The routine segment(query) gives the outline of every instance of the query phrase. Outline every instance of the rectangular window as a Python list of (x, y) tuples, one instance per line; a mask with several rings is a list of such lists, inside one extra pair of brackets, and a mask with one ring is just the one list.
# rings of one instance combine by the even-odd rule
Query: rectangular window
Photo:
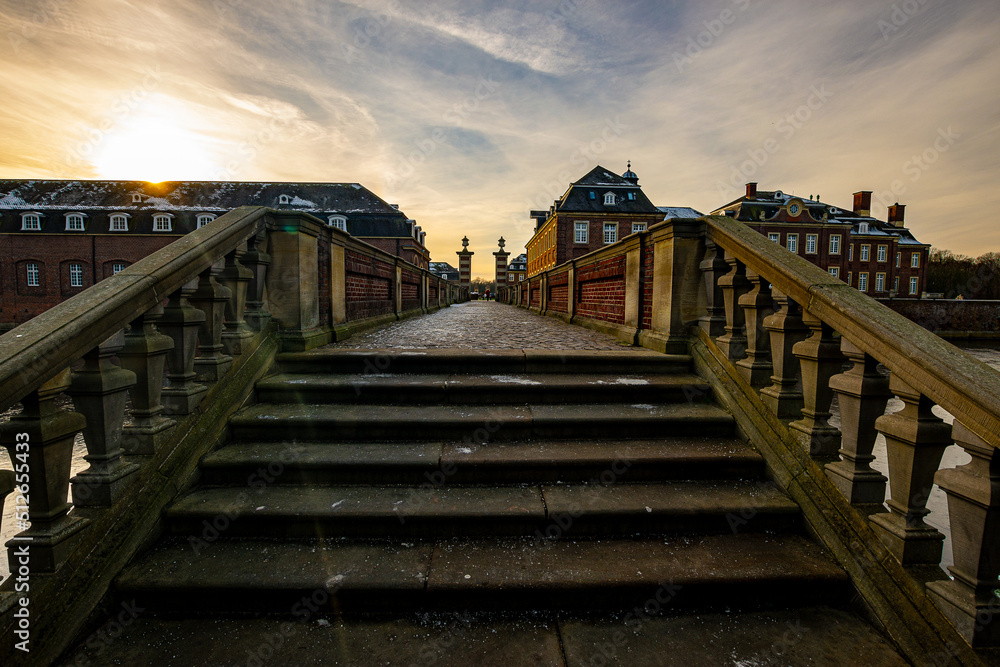
[(901, 259), (901, 253), (897, 251), (896, 256), (896, 267), (898, 268), (900, 267)]
[(594, 191), (590, 191), (589, 194), (589, 198), (590, 200), (594, 200), (596, 199), (596, 195)]
[(769, 233), (768, 236), (769, 241), (773, 242), (777, 244), (780, 244), (780, 233)]
[(841, 235), (835, 234), (830, 236), (830, 247), (829, 252), (833, 255), (839, 255), (840, 253)]
[(850, 244), (849, 249), (849, 261), (853, 261), (853, 258), (854, 244)]
[(899, 287), (899, 276), (894, 277), (894, 286), (893, 291), (897, 293), (898, 295)]
[(116, 263), (112, 265), (112, 270), (113, 274), (117, 274), (125, 269), (125, 264), (123, 263)]
[(786, 248), (791, 252), (797, 254), (798, 250), (797, 251), (798, 234), (789, 233), (786, 237)]
[(518, 280), (519, 282), (524, 280), (524, 276), (523, 274), (519, 274), (518, 276)]
[(862, 244), (860, 252), (860, 261), (864, 262), (869, 261), (870, 257), (870, 245), (866, 244)]
[(831, 276), (839, 278), (839, 267), (831, 267), (827, 270)]
[(632, 228), (633, 233), (641, 232), (645, 232), (647, 227), (647, 223), (633, 223)]
[(887, 262), (887, 251), (888, 247), (884, 245), (879, 245), (877, 251), (877, 262)]
[(83, 287), (83, 276), (82, 265), (74, 263), (69, 265), (70, 287)]
[(910, 277), (910, 284), (909, 293), (916, 296), (918, 288), (918, 277)]
[(852, 284), (853, 277), (853, 273), (849, 272), (847, 275), (847, 279), (846, 281), (848, 285)]
[(814, 254), (817, 252), (818, 236), (815, 234), (806, 234), (806, 254)]
[(40, 273), (38, 264), (34, 263), (27, 263), (26, 268), (27, 286), (32, 287), (40, 287)]
[(919, 268), (920, 264), (920, 253), (912, 253), (911, 258), (911, 268)]
[(587, 244), (589, 241), (589, 221), (577, 221), (575, 225), (574, 242), (578, 244)]
[(863, 292), (867, 292), (868, 288), (868, 272), (860, 272), (859, 275), (858, 289)]
[(604, 223), (604, 244), (612, 244), (617, 242), (617, 223)]
[(875, 292), (885, 292), (885, 273), (876, 273)]

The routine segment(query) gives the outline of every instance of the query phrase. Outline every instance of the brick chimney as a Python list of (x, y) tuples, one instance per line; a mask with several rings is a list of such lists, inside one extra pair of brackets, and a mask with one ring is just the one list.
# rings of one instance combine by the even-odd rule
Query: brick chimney
[(857, 215), (862, 216), (870, 216), (871, 212), (871, 203), (872, 191), (859, 191), (854, 194), (853, 212)]
[(750, 201), (756, 201), (757, 195), (757, 182), (751, 182), (746, 184), (746, 199)]
[(898, 202), (888, 208), (888, 223), (896, 227), (904, 227), (904, 221), (905, 205), (901, 205)]

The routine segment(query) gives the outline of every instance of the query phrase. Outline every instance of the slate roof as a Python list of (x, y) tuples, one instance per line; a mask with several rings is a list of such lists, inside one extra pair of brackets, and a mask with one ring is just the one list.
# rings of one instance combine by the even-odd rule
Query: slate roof
[[(571, 185), (560, 199), (556, 201), (554, 207), (557, 212), (587, 212), (610, 213), (657, 214), (658, 210), (645, 195), (639, 186), (599, 165)], [(604, 204), (604, 195), (610, 192), (616, 195), (615, 205)], [(627, 198), (630, 193), (634, 199)]]

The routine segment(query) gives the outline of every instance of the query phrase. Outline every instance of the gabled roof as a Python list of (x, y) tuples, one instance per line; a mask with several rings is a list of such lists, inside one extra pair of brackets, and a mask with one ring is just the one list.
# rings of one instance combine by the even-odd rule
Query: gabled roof
[[(658, 210), (642, 191), (641, 187), (615, 174), (610, 170), (598, 165), (579, 180), (573, 182), (561, 198), (555, 202), (555, 212), (565, 212), (635, 214), (657, 214)], [(604, 197), (609, 191), (616, 196), (616, 203), (612, 205), (604, 204)]]

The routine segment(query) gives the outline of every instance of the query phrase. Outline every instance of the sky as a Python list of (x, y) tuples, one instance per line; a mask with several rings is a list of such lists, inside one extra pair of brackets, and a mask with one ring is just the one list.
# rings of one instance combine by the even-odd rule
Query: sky
[(353, 3), (311, 0), (0, 0), (0, 178), (87, 178), (359, 182), (415, 219), (426, 232), (432, 260), (456, 264), (462, 236), (469, 236), (475, 275), (491, 277), (499, 236), (516, 256), (534, 231), (529, 210), (543, 209), (597, 164), (622, 174), (629, 159), (649, 199), (659, 206), (689, 206), (706, 213), (740, 196), (747, 181), (850, 209), (855, 190), (874, 190), (873, 214), (884, 220), (887, 204), (906, 203), (906, 223), (920, 241), (970, 256), (1000, 249), (1000, 7), (996, 0), (541, 0), (506, 2), (479, 0), (373, 0)]

